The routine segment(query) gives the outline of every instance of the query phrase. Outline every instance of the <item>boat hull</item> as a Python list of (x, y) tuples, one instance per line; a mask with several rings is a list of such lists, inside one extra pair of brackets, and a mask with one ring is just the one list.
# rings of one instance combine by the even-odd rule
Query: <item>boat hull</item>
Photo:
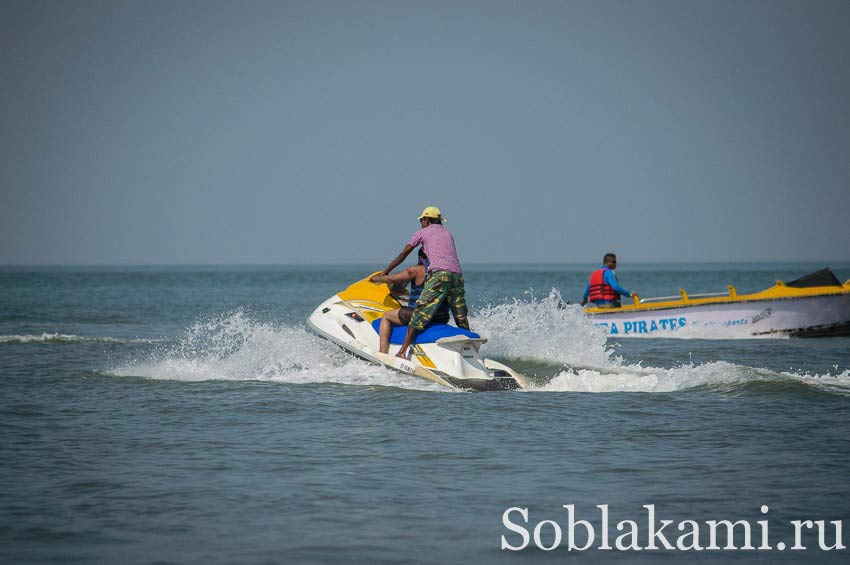
[(596, 325), (606, 329), (609, 335), (636, 337), (687, 337), (732, 338), (756, 336), (775, 337), (789, 336), (806, 337), (830, 335), (850, 335), (850, 293), (774, 299), (691, 305), (686, 304), (662, 308), (597, 310), (589, 314)]

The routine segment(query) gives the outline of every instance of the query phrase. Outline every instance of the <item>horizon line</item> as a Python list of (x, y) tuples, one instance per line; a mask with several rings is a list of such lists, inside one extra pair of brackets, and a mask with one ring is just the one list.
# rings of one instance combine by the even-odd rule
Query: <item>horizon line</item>
[[(164, 267), (168, 268), (187, 267), (204, 268), (227, 267), (358, 267), (380, 263), (362, 262), (305, 263), (301, 262), (281, 263), (130, 263), (10, 263), (0, 264), (0, 269), (17, 268), (139, 268)], [(844, 264), (850, 263), (850, 259), (808, 259), (804, 260), (792, 259), (780, 260), (691, 260), (627, 261), (626, 265), (760, 265), (797, 263), (796, 264), (827, 264), (831, 263)], [(595, 264), (599, 261), (588, 261), (490, 262), (465, 262), (466, 266), (562, 266)]]

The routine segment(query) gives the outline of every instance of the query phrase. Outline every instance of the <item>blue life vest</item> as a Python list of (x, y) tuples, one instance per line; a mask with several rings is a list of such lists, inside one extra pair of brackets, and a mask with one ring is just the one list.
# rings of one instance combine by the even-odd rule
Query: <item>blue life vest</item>
[(420, 296), (424, 287), (424, 282), (421, 286), (416, 286), (414, 281), (411, 281), (410, 294), (409, 292), (408, 308), (416, 308), (416, 303)]
[[(416, 303), (420, 296), (424, 287), (424, 279), (422, 285), (415, 285), (415, 279), (410, 281), (410, 291), (408, 303), (409, 308), (416, 308)], [(420, 259), (421, 264), (425, 265), (426, 273), (429, 267), (429, 262), (427, 259), (423, 260)]]

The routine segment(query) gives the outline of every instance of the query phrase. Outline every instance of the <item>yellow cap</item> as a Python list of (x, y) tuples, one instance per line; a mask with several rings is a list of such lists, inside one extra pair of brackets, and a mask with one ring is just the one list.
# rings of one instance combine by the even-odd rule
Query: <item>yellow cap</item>
[(439, 208), (432, 206), (430, 206), (425, 208), (421, 214), (418, 219), (429, 218), (435, 219), (446, 220), (442, 216)]

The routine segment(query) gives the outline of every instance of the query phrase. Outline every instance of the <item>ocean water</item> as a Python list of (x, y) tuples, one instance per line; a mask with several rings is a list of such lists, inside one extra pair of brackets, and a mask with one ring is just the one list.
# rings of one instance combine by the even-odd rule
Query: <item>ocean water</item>
[[(305, 318), (319, 302), (381, 266), (312, 267), (108, 268), (2, 268), (0, 282), (0, 562), (256, 563), (339, 562), (608, 562), (665, 561), (848, 562), (848, 550), (820, 551), (815, 533), (804, 534), (805, 551), (656, 551), (566, 550), (567, 504), (601, 532), (598, 505), (610, 505), (612, 545), (617, 520), (647, 521), (643, 505), (654, 504), (659, 517), (674, 520), (768, 520), (771, 546), (791, 541), (790, 520), (840, 520), (850, 529), (850, 338), (717, 340), (709, 339), (607, 338), (573, 306), (557, 308), (558, 301), (577, 302), (592, 266), (467, 266), (465, 271), (473, 328), (491, 338), (483, 351), (525, 373), (534, 384), (531, 391), (479, 394), (452, 391), (360, 361), (306, 331)], [(807, 264), (713, 265), (622, 265), (618, 274), (624, 286), (645, 296), (720, 291), (733, 282), (740, 292), (755, 291), (824, 266)], [(522, 538), (502, 525), (502, 513), (511, 506), (529, 509), (529, 531), (541, 520), (552, 520), (565, 530), (562, 546), (554, 550), (502, 551), (501, 536), (516, 545)], [(840, 279), (850, 278), (850, 264), (831, 264)], [(551, 523), (540, 531), (545, 546), (554, 541)]]

